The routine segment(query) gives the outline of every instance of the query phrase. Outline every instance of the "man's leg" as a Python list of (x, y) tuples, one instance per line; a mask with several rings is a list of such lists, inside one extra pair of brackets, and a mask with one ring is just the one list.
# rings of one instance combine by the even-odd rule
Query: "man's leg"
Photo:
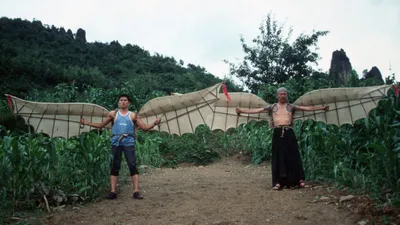
[(297, 139), (293, 130), (290, 130), (290, 132), (288, 132), (288, 158), (287, 156), (289, 173), (288, 181), (290, 185), (290, 186), (294, 186), (305, 187), (305, 183), (304, 182), (305, 178), (305, 174), (304, 169), (302, 163), (301, 157), (298, 144)]
[(116, 197), (116, 186), (118, 181), (118, 177), (121, 163), (122, 149), (120, 146), (112, 146), (112, 153), (111, 166), (111, 170), (110, 174), (111, 174), (110, 178), (111, 188), (110, 192), (107, 196), (106, 198), (111, 199), (115, 199)]
[(124, 146), (124, 151), (125, 157), (127, 161), (128, 167), (130, 172), (132, 183), (134, 187), (134, 193), (133, 198), (136, 199), (143, 199), (143, 198), (139, 192), (139, 173), (136, 166), (136, 156), (135, 147), (133, 146), (126, 146), (125, 148)]
[(116, 193), (116, 188), (118, 180), (118, 176), (111, 175), (110, 177), (111, 185), (111, 192)]
[(279, 152), (277, 148), (278, 147), (277, 144), (279, 145), (280, 144), (276, 141), (280, 139), (279, 134), (276, 133), (280, 130), (278, 130), (275, 128), (273, 132), (272, 143), (272, 160), (271, 164), (272, 176), (272, 189), (275, 190), (280, 190), (281, 188), (281, 186), (279, 178), (279, 156)]
[(136, 174), (132, 176), (131, 175), (132, 183), (134, 186), (134, 192), (139, 192), (139, 176), (140, 175)]
[(288, 132), (293, 130), (283, 129), (285, 128), (275, 128), (274, 130), (272, 142), (272, 166), (273, 190), (279, 190), (284, 187), (288, 185), (288, 174), (289, 170), (288, 166), (288, 155), (289, 157), (288, 149), (289, 145), (288, 144), (289, 139), (288, 138)]

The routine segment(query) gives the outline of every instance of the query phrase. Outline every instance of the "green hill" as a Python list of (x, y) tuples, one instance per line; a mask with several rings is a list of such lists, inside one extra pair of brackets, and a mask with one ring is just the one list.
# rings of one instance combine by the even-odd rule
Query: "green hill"
[[(164, 95), (174, 91), (184, 92), (198, 90), (212, 85), (222, 80), (209, 73), (203, 68), (190, 63), (185, 65), (184, 61), (159, 54), (153, 54), (137, 45), (129, 44), (123, 46), (116, 41), (105, 43), (96, 42), (90, 43), (86, 41), (86, 32), (82, 29), (78, 29), (75, 35), (71, 30), (53, 26), (43, 25), (39, 20), (30, 21), (19, 19), (13, 19), (2, 17), (0, 21), (0, 88), (2, 92), (24, 97), (31, 91), (35, 89), (42, 91), (51, 91), (57, 85), (61, 83), (73, 83), (78, 88), (78, 92), (82, 92), (88, 86), (107, 90), (120, 87), (123, 83), (135, 88), (135, 96), (146, 96), (155, 91), (161, 91)], [(228, 82), (229, 89), (237, 91), (237, 87)]]

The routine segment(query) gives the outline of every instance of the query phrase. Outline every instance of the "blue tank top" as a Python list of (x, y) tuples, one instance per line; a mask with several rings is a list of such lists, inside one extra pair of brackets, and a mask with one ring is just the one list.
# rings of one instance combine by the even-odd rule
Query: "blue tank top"
[[(135, 141), (134, 136), (134, 124), (130, 118), (131, 113), (130, 111), (125, 115), (120, 114), (120, 112), (118, 109), (112, 130), (112, 137), (111, 144), (115, 146), (133, 146)], [(121, 135), (125, 135), (127, 136), (123, 136), (121, 139)]]

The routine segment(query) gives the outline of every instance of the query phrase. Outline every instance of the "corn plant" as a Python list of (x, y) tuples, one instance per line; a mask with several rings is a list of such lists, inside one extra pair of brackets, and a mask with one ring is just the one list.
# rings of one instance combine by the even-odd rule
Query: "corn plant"
[(300, 123), (296, 127), (296, 133), (300, 136), (299, 141), (306, 174), (309, 179), (316, 180), (325, 180), (334, 182), (338, 184), (374, 193), (381, 193), (382, 189), (388, 188), (397, 193), (400, 191), (400, 156), (399, 152), (400, 148), (399, 98), (390, 92), (388, 98), (381, 101), (378, 107), (370, 112), (369, 116), (356, 122), (354, 126), (348, 125), (344, 125), (339, 128), (333, 125), (327, 125), (312, 121), (307, 121)]
[(138, 161), (138, 165), (143, 165), (156, 167), (160, 167), (164, 164), (164, 160), (160, 152), (160, 151), (159, 147), (162, 142), (162, 140), (159, 136), (154, 138), (147, 138), (140, 142), (136, 140), (136, 150)]

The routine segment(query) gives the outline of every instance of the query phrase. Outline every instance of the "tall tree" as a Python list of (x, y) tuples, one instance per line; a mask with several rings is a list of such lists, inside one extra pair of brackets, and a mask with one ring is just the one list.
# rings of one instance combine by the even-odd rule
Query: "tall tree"
[(253, 93), (257, 92), (261, 84), (272, 83), (282, 83), (286, 81), (290, 78), (299, 78), (307, 76), (311, 76), (312, 72), (311, 63), (317, 64), (319, 56), (316, 51), (317, 43), (320, 37), (328, 34), (328, 31), (314, 31), (310, 36), (302, 33), (291, 43), (289, 41), (293, 30), (290, 28), (287, 35), (284, 35), (284, 24), (279, 24), (269, 12), (266, 19), (259, 27), (260, 33), (253, 41), (254, 46), (247, 45), (243, 37), (240, 38), (245, 56), (242, 62), (237, 65), (226, 61), (230, 66), (230, 74), (240, 79)]

